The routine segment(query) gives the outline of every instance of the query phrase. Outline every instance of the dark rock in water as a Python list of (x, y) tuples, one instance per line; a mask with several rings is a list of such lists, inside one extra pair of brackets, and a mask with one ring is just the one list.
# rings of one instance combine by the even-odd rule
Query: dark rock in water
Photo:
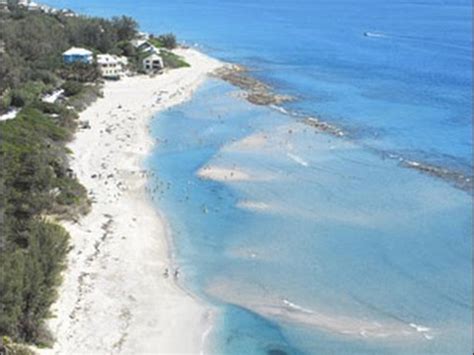
[[(242, 66), (234, 65), (218, 69), (213, 75), (238, 87), (244, 91), (244, 98), (251, 103), (258, 105), (279, 105), (286, 102), (293, 101), (294, 97), (275, 93), (270, 86), (254, 78), (249, 75), (249, 70)], [(455, 187), (472, 194), (474, 187), (474, 177), (471, 175), (434, 165), (402, 160), (400, 163), (401, 166), (413, 169), (425, 174), (442, 179), (449, 182)], [(302, 119), (300, 118), (300, 122), (315, 129), (320, 132), (340, 137), (345, 137), (349, 134), (344, 129), (315, 117), (307, 117)], [(364, 32), (364, 36), (375, 37), (385, 37), (382, 33)], [(286, 354), (282, 350), (274, 349), (267, 353), (276, 355), (281, 354)]]
[(221, 68), (214, 73), (215, 76), (230, 83), (231, 84), (236, 86), (245, 91), (244, 97), (250, 102), (257, 105), (278, 105), (293, 100), (293, 98), (287, 95), (281, 95), (274, 92), (273, 91), (270, 86), (250, 76), (247, 69), (241, 66), (235, 66)]
[(422, 173), (443, 179), (453, 184), (453, 186), (460, 189), (472, 194), (473, 188), (473, 181), (474, 181), (472, 176), (467, 176), (460, 172), (444, 168), (439, 166), (419, 163), (417, 162), (404, 160), (400, 164), (405, 167), (417, 170)]
[(269, 349), (271, 350), (267, 350), (267, 354), (270, 355), (289, 355), (284, 350), (278, 349)]
[(307, 117), (307, 118), (303, 120), (303, 123), (314, 128), (315, 128), (320, 131), (325, 132), (329, 134), (341, 137), (345, 135), (345, 134), (342, 129), (313, 117)]

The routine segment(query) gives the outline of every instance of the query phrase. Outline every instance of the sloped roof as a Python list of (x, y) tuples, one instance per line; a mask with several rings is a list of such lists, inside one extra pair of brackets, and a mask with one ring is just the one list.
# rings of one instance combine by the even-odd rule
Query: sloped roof
[(62, 54), (64, 55), (75, 55), (84, 56), (88, 56), (93, 54), (92, 52), (86, 49), (82, 48), (73, 47)]
[(144, 58), (144, 60), (157, 59), (163, 60), (162, 59), (161, 55), (158, 54), (154, 52), (155, 53), (152, 53)]
[(151, 45), (147, 40), (139, 38), (132, 40), (131, 42), (134, 47), (137, 48), (147, 43), (147, 44)]
[(98, 55), (97, 56), (97, 62), (100, 64), (117, 64), (119, 61), (117, 57), (113, 55), (107, 54), (100, 54)]

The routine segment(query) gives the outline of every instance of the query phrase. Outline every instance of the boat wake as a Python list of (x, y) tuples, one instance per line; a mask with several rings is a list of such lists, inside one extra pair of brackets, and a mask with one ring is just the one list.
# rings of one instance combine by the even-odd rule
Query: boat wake
[(385, 38), (389, 37), (385, 34), (380, 32), (372, 32), (366, 31), (368, 32), (364, 32), (364, 36), (366, 37), (379, 38)]
[(459, 50), (464, 50), (468, 55), (469, 53), (470, 47), (463, 45), (455, 44), (444, 41), (440, 41), (432, 38), (418, 36), (408, 35), (388, 34), (381, 32), (377, 32), (367, 31), (362, 34), (366, 37), (373, 38), (388, 38), (399, 41), (403, 41), (408, 43), (413, 42), (417, 42), (425, 44), (440, 46), (451, 48)]

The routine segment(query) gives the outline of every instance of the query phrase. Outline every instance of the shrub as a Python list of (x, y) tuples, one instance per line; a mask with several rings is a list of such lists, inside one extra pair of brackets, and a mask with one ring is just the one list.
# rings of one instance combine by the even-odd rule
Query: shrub
[(160, 50), (160, 54), (163, 60), (164, 64), (165, 67), (173, 69), (178, 68), (186, 67), (190, 67), (190, 65), (181, 57), (169, 51), (165, 50)]
[(164, 46), (164, 45), (161, 41), (161, 40), (155, 37), (150, 37), (148, 41), (151, 44), (155, 47), (158, 48), (163, 48)]
[(31, 96), (26, 92), (20, 89), (19, 89), (12, 91), (11, 100), (11, 105), (15, 107), (21, 107), (25, 106), (27, 102), (35, 100), (33, 99), (35, 98)]
[(19, 344), (14, 343), (9, 337), (5, 336), (0, 339), (0, 354), (17, 355), (35, 355), (35, 353), (26, 346)]
[(18, 107), (23, 107), (31, 103), (39, 98), (41, 94), (43, 94), (46, 90), (46, 85), (41, 82), (28, 82), (20, 88), (12, 91), (11, 98), (11, 105)]
[(12, 98), (12, 94), (10, 90), (5, 90), (0, 96), (0, 113), (3, 112), (7, 111), (11, 104)]
[[(70, 112), (60, 105), (37, 102), (33, 106), (24, 107), (15, 120), (0, 122), (0, 180), (2, 184), (0, 207), (4, 217), (0, 221), (0, 334), (10, 335), (15, 341), (35, 342), (39, 344), (47, 344), (50, 340), (44, 328), (44, 321), (49, 315), (49, 309), (56, 297), (56, 292), (68, 247), (68, 235), (62, 227), (44, 220), (40, 216), (58, 211), (71, 217), (87, 204), (86, 190), (68, 173), (67, 158), (68, 152), (64, 144), (68, 136), (67, 130), (58, 126), (52, 118), (47, 116), (44, 112), (52, 112), (62, 115)], [(60, 192), (53, 196), (52, 191)]]
[(49, 315), (49, 308), (56, 298), (55, 288), (60, 282), (60, 274), (65, 265), (65, 258), (68, 248), (68, 234), (62, 227), (39, 220), (35, 220), (27, 224), (23, 232), (26, 237), (26, 248), (17, 247), (14, 253), (1, 253), (0, 266), (2, 270), (0, 278), (0, 306), (4, 311), (0, 313), (0, 333), (6, 333), (11, 334), (16, 338), (28, 341), (34, 341), (39, 335), (43, 320)]
[(97, 65), (77, 62), (72, 64), (63, 65), (59, 72), (60, 77), (64, 80), (69, 81), (75, 81), (83, 83), (94, 82), (100, 78), (101, 74), (99, 69)]
[(46, 70), (34, 70), (31, 75), (31, 79), (34, 81), (40, 81), (49, 86), (56, 86), (58, 83), (58, 79), (56, 75), (50, 71)]
[(71, 80), (66, 82), (60, 87), (64, 90), (64, 94), (67, 98), (68, 97), (74, 96), (79, 94), (84, 90), (84, 86), (83, 84), (76, 81)]
[(67, 103), (72, 106), (75, 110), (80, 111), (84, 110), (88, 106), (92, 103), (98, 99), (96, 98), (102, 97), (101, 87), (98, 85), (85, 85), (83, 91), (77, 95), (69, 97)]
[(49, 114), (61, 114), (63, 110), (67, 109), (63, 105), (56, 103), (52, 103), (41, 101), (36, 101), (31, 107), (36, 109), (44, 113)]
[[(66, 141), (67, 133), (65, 130), (57, 126), (51, 118), (45, 115), (39, 110), (32, 106), (23, 108), (17, 116), (16, 120), (12, 121), (16, 125), (17, 131), (21, 131), (24, 136), (21, 138), (29, 138), (34, 142), (39, 143), (43, 140), (62, 141)], [(23, 139), (19, 140), (22, 144), (24, 139)], [(11, 127), (12, 123), (6, 126)], [(11, 123), (7, 121), (6, 123)], [(8, 132), (7, 128), (6, 132)]]
[(121, 50), (121, 55), (123, 55), (127, 57), (132, 57), (136, 55), (136, 50), (134, 46), (131, 43), (127, 42), (126, 43), (122, 43), (118, 46)]
[(51, 118), (59, 127), (64, 128), (70, 133), (70, 139), (77, 126), (77, 122), (78, 114), (73, 110), (69, 109), (64, 105), (60, 103), (49, 103), (41, 101), (37, 101), (31, 106), (34, 108), (46, 114), (51, 115)]
[(132, 40), (136, 36), (137, 32), (138, 24), (133, 18), (125, 16), (119, 17), (113, 17), (111, 21), (112, 28), (119, 42), (120, 41), (127, 41)]
[(168, 34), (166, 34), (158, 36), (158, 38), (157, 38), (162, 47), (169, 49), (175, 49), (177, 46), (177, 42), (176, 37), (174, 34), (170, 33)]

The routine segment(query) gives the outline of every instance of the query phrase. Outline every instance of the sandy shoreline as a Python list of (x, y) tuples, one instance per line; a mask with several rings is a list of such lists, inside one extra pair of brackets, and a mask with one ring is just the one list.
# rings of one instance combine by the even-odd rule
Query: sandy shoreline
[[(151, 203), (145, 189), (147, 177), (141, 164), (154, 143), (148, 133), (148, 124), (154, 113), (187, 100), (207, 75), (219, 67), (221, 63), (191, 49), (179, 50), (192, 67), (170, 71), (154, 78), (142, 77), (127, 78), (117, 82), (107, 82), (104, 88), (104, 96), (81, 114), (80, 119), (90, 123), (90, 129), (80, 130), (69, 147), (73, 152), (71, 166), (88, 192), (93, 203), (91, 212), (77, 223), (63, 223), (71, 235), (72, 249), (68, 256), (68, 266), (59, 294), (59, 299), (51, 310), (55, 316), (48, 323), (56, 339), (55, 348), (40, 350), (42, 354), (100, 354), (201, 353), (203, 346), (203, 335), (207, 333), (211, 324), (212, 311), (179, 287), (175, 282), (167, 244), (167, 226)], [(165, 269), (169, 269), (169, 277), (165, 277)]]

